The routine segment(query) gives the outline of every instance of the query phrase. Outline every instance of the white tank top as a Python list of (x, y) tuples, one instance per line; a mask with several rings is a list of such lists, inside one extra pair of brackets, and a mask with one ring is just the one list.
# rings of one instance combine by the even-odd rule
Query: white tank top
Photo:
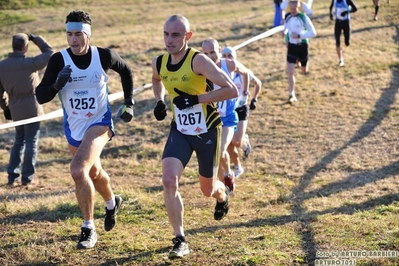
[(109, 108), (107, 85), (108, 77), (102, 67), (97, 47), (93, 46), (90, 46), (92, 54), (91, 62), (88, 68), (83, 70), (76, 67), (71, 58), (66, 50), (61, 51), (65, 64), (71, 66), (72, 70), (71, 78), (60, 92), (60, 97), (65, 115), (64, 120), (66, 120), (64, 124), (66, 133), (70, 132), (70, 136), (77, 141), (81, 141), (86, 131), (92, 124), (101, 122), (103, 119), (105, 114)]

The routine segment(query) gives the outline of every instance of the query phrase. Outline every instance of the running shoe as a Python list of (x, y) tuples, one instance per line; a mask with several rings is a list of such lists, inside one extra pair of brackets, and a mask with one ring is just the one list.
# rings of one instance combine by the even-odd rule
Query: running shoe
[(81, 235), (78, 243), (77, 246), (78, 249), (89, 249), (94, 247), (97, 241), (97, 234), (95, 230), (96, 229), (92, 229), (83, 227), (81, 229)]
[(172, 250), (170, 251), (169, 255), (169, 259), (180, 258), (184, 256), (189, 254), (190, 251), (189, 250), (188, 244), (185, 240), (180, 237), (175, 237), (177, 238), (173, 238), (172, 241), (174, 245)]
[(244, 168), (243, 170), (242, 166), (235, 166), (234, 173), (235, 178), (239, 178), (240, 175), (244, 173)]
[(293, 104), (298, 101), (297, 100), (297, 99), (295, 95), (291, 95), (288, 100), (288, 103)]
[(110, 210), (106, 209), (104, 224), (104, 227), (105, 231), (110, 231), (115, 225), (116, 221), (116, 217), (117, 213), (119, 210), (123, 201), (121, 197), (117, 195), (115, 195), (115, 205), (114, 209)]
[(227, 214), (229, 209), (229, 197), (230, 191), (229, 193), (229, 189), (226, 185), (225, 190), (226, 195), (226, 199), (224, 202), (220, 202), (216, 201), (216, 203), (214, 215), (214, 219), (216, 220), (220, 220), (224, 218)]
[(251, 151), (251, 146), (248, 134), (245, 134), (244, 139), (243, 149), (245, 157), (248, 157)]

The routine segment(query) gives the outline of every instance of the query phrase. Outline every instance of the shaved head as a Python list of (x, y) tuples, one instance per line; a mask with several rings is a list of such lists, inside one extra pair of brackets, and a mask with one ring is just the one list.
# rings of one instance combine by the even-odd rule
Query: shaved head
[(175, 15), (173, 15), (167, 19), (164, 25), (164, 26), (168, 24), (178, 22), (180, 25), (181, 23), (182, 28), (185, 32), (189, 32), (190, 30), (190, 24), (188, 20), (188, 19), (181, 15), (177, 14)]
[(185, 53), (188, 48), (188, 43), (191, 38), (193, 33), (190, 30), (190, 25), (188, 20), (184, 16), (177, 14), (172, 16), (168, 18), (164, 24), (164, 39), (167, 51), (168, 52), (173, 55), (177, 55), (177, 59), (180, 60)]
[(214, 61), (217, 65), (220, 60), (221, 56), (221, 48), (217, 40), (213, 38), (206, 38), (202, 43), (202, 52), (206, 55), (213, 61)]
[(211, 44), (216, 48), (217, 48), (218, 51), (220, 47), (220, 46), (217, 40), (213, 38), (208, 38), (204, 40), (202, 44), (202, 46), (206, 45)]

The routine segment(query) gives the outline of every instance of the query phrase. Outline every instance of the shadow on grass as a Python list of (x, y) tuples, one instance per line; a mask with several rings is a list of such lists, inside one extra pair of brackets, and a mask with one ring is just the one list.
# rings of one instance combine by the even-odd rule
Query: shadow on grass
[[(163, 248), (154, 250), (141, 252), (133, 255), (129, 255), (128, 257), (116, 258), (100, 264), (98, 264), (99, 266), (118, 265), (124, 265), (126, 262), (128, 266), (129, 264), (128, 263), (134, 263), (134, 265), (141, 265), (139, 264), (141, 260), (146, 261), (142, 264), (145, 265), (148, 258), (153, 256), (155, 254), (165, 254), (165, 258), (170, 250), (170, 247), (166, 247), (168, 248)], [(173, 261), (165, 261), (161, 263), (153, 264), (156, 265), (161, 266), (174, 265)], [(184, 262), (184, 258), (179, 260), (179, 264), (177, 265), (181, 265), (180, 263)], [(185, 265), (187, 264), (182, 264)]]
[[(81, 217), (81, 213), (78, 205), (76, 204), (65, 203), (63, 204), (59, 204), (56, 208), (51, 210), (46, 207), (42, 206), (42, 207), (33, 212), (19, 213), (18, 214), (5, 216), (5, 217), (0, 219), (0, 224), (24, 224), (28, 221), (43, 222), (55, 222), (68, 219), (77, 217)], [(28, 198), (30, 194), (24, 194), (23, 197)], [(104, 217), (101, 215), (94, 215), (98, 218)], [(51, 197), (50, 194), (46, 196)], [(43, 197), (42, 195), (39, 197)], [(4, 212), (4, 210), (1, 211)]]
[[(309, 169), (306, 174), (301, 177), (298, 185), (292, 189), (292, 195), (294, 195), (292, 201), (292, 214), (286, 218), (289, 220), (296, 219), (301, 216), (300, 222), (301, 227), (299, 231), (302, 235), (302, 249), (306, 252), (307, 263), (313, 263), (316, 256), (316, 243), (314, 239), (314, 234), (311, 223), (314, 218), (323, 213), (312, 212), (313, 214), (307, 212), (303, 205), (303, 201), (318, 194), (337, 193), (344, 190), (350, 190), (356, 187), (363, 186), (368, 183), (385, 178), (393, 174), (398, 172), (399, 161), (381, 169), (377, 170), (372, 173), (375, 178), (359, 178), (361, 174), (356, 174), (347, 178), (347, 180), (327, 185), (317, 191), (305, 192), (305, 190), (309, 185), (317, 174), (335, 159), (347, 148), (351, 145), (362, 140), (370, 134), (382, 122), (395, 100), (399, 85), (393, 78), (389, 89), (384, 90), (381, 96), (375, 105), (370, 118), (362, 125), (354, 136), (342, 147), (331, 152), (319, 161), (320, 162)], [(379, 199), (375, 199), (359, 204), (353, 205), (359, 210), (363, 210), (380, 205), (383, 201), (386, 204), (398, 199), (397, 193), (395, 196), (384, 196)], [(335, 209), (329, 211), (331, 212), (345, 213), (351, 209), (349, 204)], [(399, 68), (392, 68), (392, 77), (399, 77)], [(397, 33), (393, 40), (398, 43), (399, 35), (399, 31), (397, 26)]]
[[(398, 90), (398, 84), (392, 83), (390, 88), (384, 91), (377, 102), (370, 118), (362, 125), (354, 136), (342, 147), (332, 152), (320, 160), (320, 162), (312, 167), (306, 174), (302, 176), (299, 184), (292, 190), (292, 194), (296, 196), (293, 200), (292, 210), (294, 216), (301, 217), (306, 217), (301, 222), (302, 231), (299, 232), (306, 232), (302, 236), (304, 245), (303, 249), (307, 254), (308, 261), (310, 262), (314, 260), (316, 256), (316, 244), (313, 237), (313, 231), (307, 214), (306, 209), (302, 206), (305, 199), (309, 198), (308, 194), (305, 190), (316, 175), (336, 158), (343, 151), (351, 145), (360, 141), (371, 133), (376, 127), (380, 125), (382, 121), (385, 117), (394, 101)], [(328, 185), (317, 191), (321, 194), (336, 193), (343, 190), (350, 190), (357, 187), (363, 186), (368, 183), (388, 177), (398, 172), (399, 161), (397, 162), (378, 170), (372, 172), (374, 178), (359, 178), (360, 176), (364, 177), (364, 173), (356, 174), (347, 178), (346, 180)], [(397, 77), (399, 74), (399, 69), (393, 69), (392, 77)], [(347, 205), (342, 209), (347, 209)], [(314, 195), (314, 191), (310, 192)], [(357, 206), (361, 208), (363, 206)]]

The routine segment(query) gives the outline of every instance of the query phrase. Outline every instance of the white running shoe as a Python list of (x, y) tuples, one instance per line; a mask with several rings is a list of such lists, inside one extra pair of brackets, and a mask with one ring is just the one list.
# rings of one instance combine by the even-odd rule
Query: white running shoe
[(242, 174), (244, 173), (244, 168), (243, 170), (242, 166), (235, 166), (234, 172), (235, 178), (237, 178)]
[(251, 147), (248, 134), (245, 134), (244, 138), (244, 142), (243, 149), (245, 157), (248, 157), (251, 151)]
[(344, 60), (342, 59), (340, 60), (339, 61), (338, 66), (342, 67), (343, 65), (344, 67)]
[(297, 102), (297, 99), (295, 95), (291, 95), (288, 101), (288, 103), (293, 104), (295, 102)]

